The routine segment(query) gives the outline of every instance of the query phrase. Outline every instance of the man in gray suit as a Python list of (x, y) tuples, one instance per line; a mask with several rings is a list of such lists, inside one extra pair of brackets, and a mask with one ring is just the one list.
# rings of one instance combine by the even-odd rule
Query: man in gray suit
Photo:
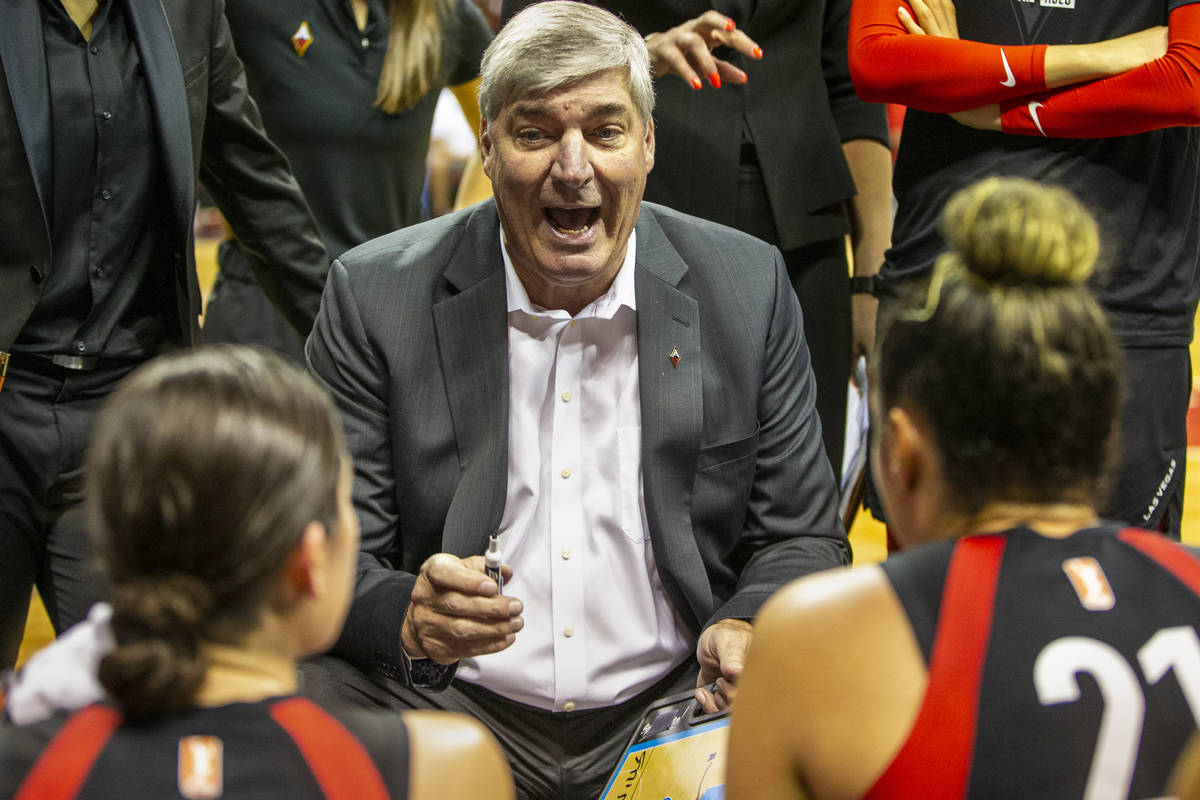
[[(606, 11), (573, 2), (549, 2), (522, 11), (496, 37), (483, 60), (481, 149), (495, 200), (370, 242), (334, 261), (307, 353), (310, 367), (330, 388), (345, 417), (363, 542), (355, 601), (335, 652), (303, 668), (304, 692), (399, 707), (448, 708), (478, 716), (504, 744), (522, 797), (585, 797), (598, 795), (640, 713), (656, 698), (689, 686), (710, 710), (730, 702), (751, 635), (749, 622), (768, 595), (791, 578), (848, 562), (848, 546), (836, 515), (836, 487), (822, 444), (800, 311), (778, 250), (748, 235), (641, 201), (654, 156), (653, 93), (645, 44), (634, 30)], [(502, 587), (483, 573), (490, 533), (506, 557)]]

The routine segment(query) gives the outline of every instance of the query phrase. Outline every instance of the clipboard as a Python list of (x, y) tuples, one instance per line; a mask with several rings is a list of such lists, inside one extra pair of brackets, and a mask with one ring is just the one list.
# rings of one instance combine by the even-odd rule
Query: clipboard
[(724, 800), (726, 752), (730, 719), (728, 709), (706, 715), (694, 698), (694, 690), (689, 690), (662, 699), (651, 705), (643, 715), (599, 800)]

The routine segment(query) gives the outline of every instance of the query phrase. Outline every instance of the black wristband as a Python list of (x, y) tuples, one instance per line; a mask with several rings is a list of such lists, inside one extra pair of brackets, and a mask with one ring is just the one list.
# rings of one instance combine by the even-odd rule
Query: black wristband
[(867, 276), (856, 276), (850, 278), (850, 294), (867, 294), (878, 297), (879, 293), (879, 288), (880, 280), (878, 275), (871, 275)]

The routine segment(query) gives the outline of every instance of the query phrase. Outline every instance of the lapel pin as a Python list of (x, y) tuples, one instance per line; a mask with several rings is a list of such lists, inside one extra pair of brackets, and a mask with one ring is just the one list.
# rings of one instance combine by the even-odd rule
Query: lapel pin
[(669, 358), (672, 363), (674, 368), (677, 368), (679, 361), (680, 363), (681, 357), (677, 349), (678, 348), (673, 347), (671, 352)]
[(312, 44), (313, 38), (307, 21), (302, 21), (299, 27), (291, 38), (297, 56), (302, 58), (311, 44)]

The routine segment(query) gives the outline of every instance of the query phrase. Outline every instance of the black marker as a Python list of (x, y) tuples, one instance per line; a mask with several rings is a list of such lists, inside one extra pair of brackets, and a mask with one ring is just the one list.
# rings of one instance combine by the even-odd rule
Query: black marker
[(497, 595), (503, 594), (503, 580), (501, 568), (503, 557), (498, 545), (498, 541), (497, 534), (490, 534), (488, 549), (485, 554), (485, 574), (496, 582), (498, 588)]

